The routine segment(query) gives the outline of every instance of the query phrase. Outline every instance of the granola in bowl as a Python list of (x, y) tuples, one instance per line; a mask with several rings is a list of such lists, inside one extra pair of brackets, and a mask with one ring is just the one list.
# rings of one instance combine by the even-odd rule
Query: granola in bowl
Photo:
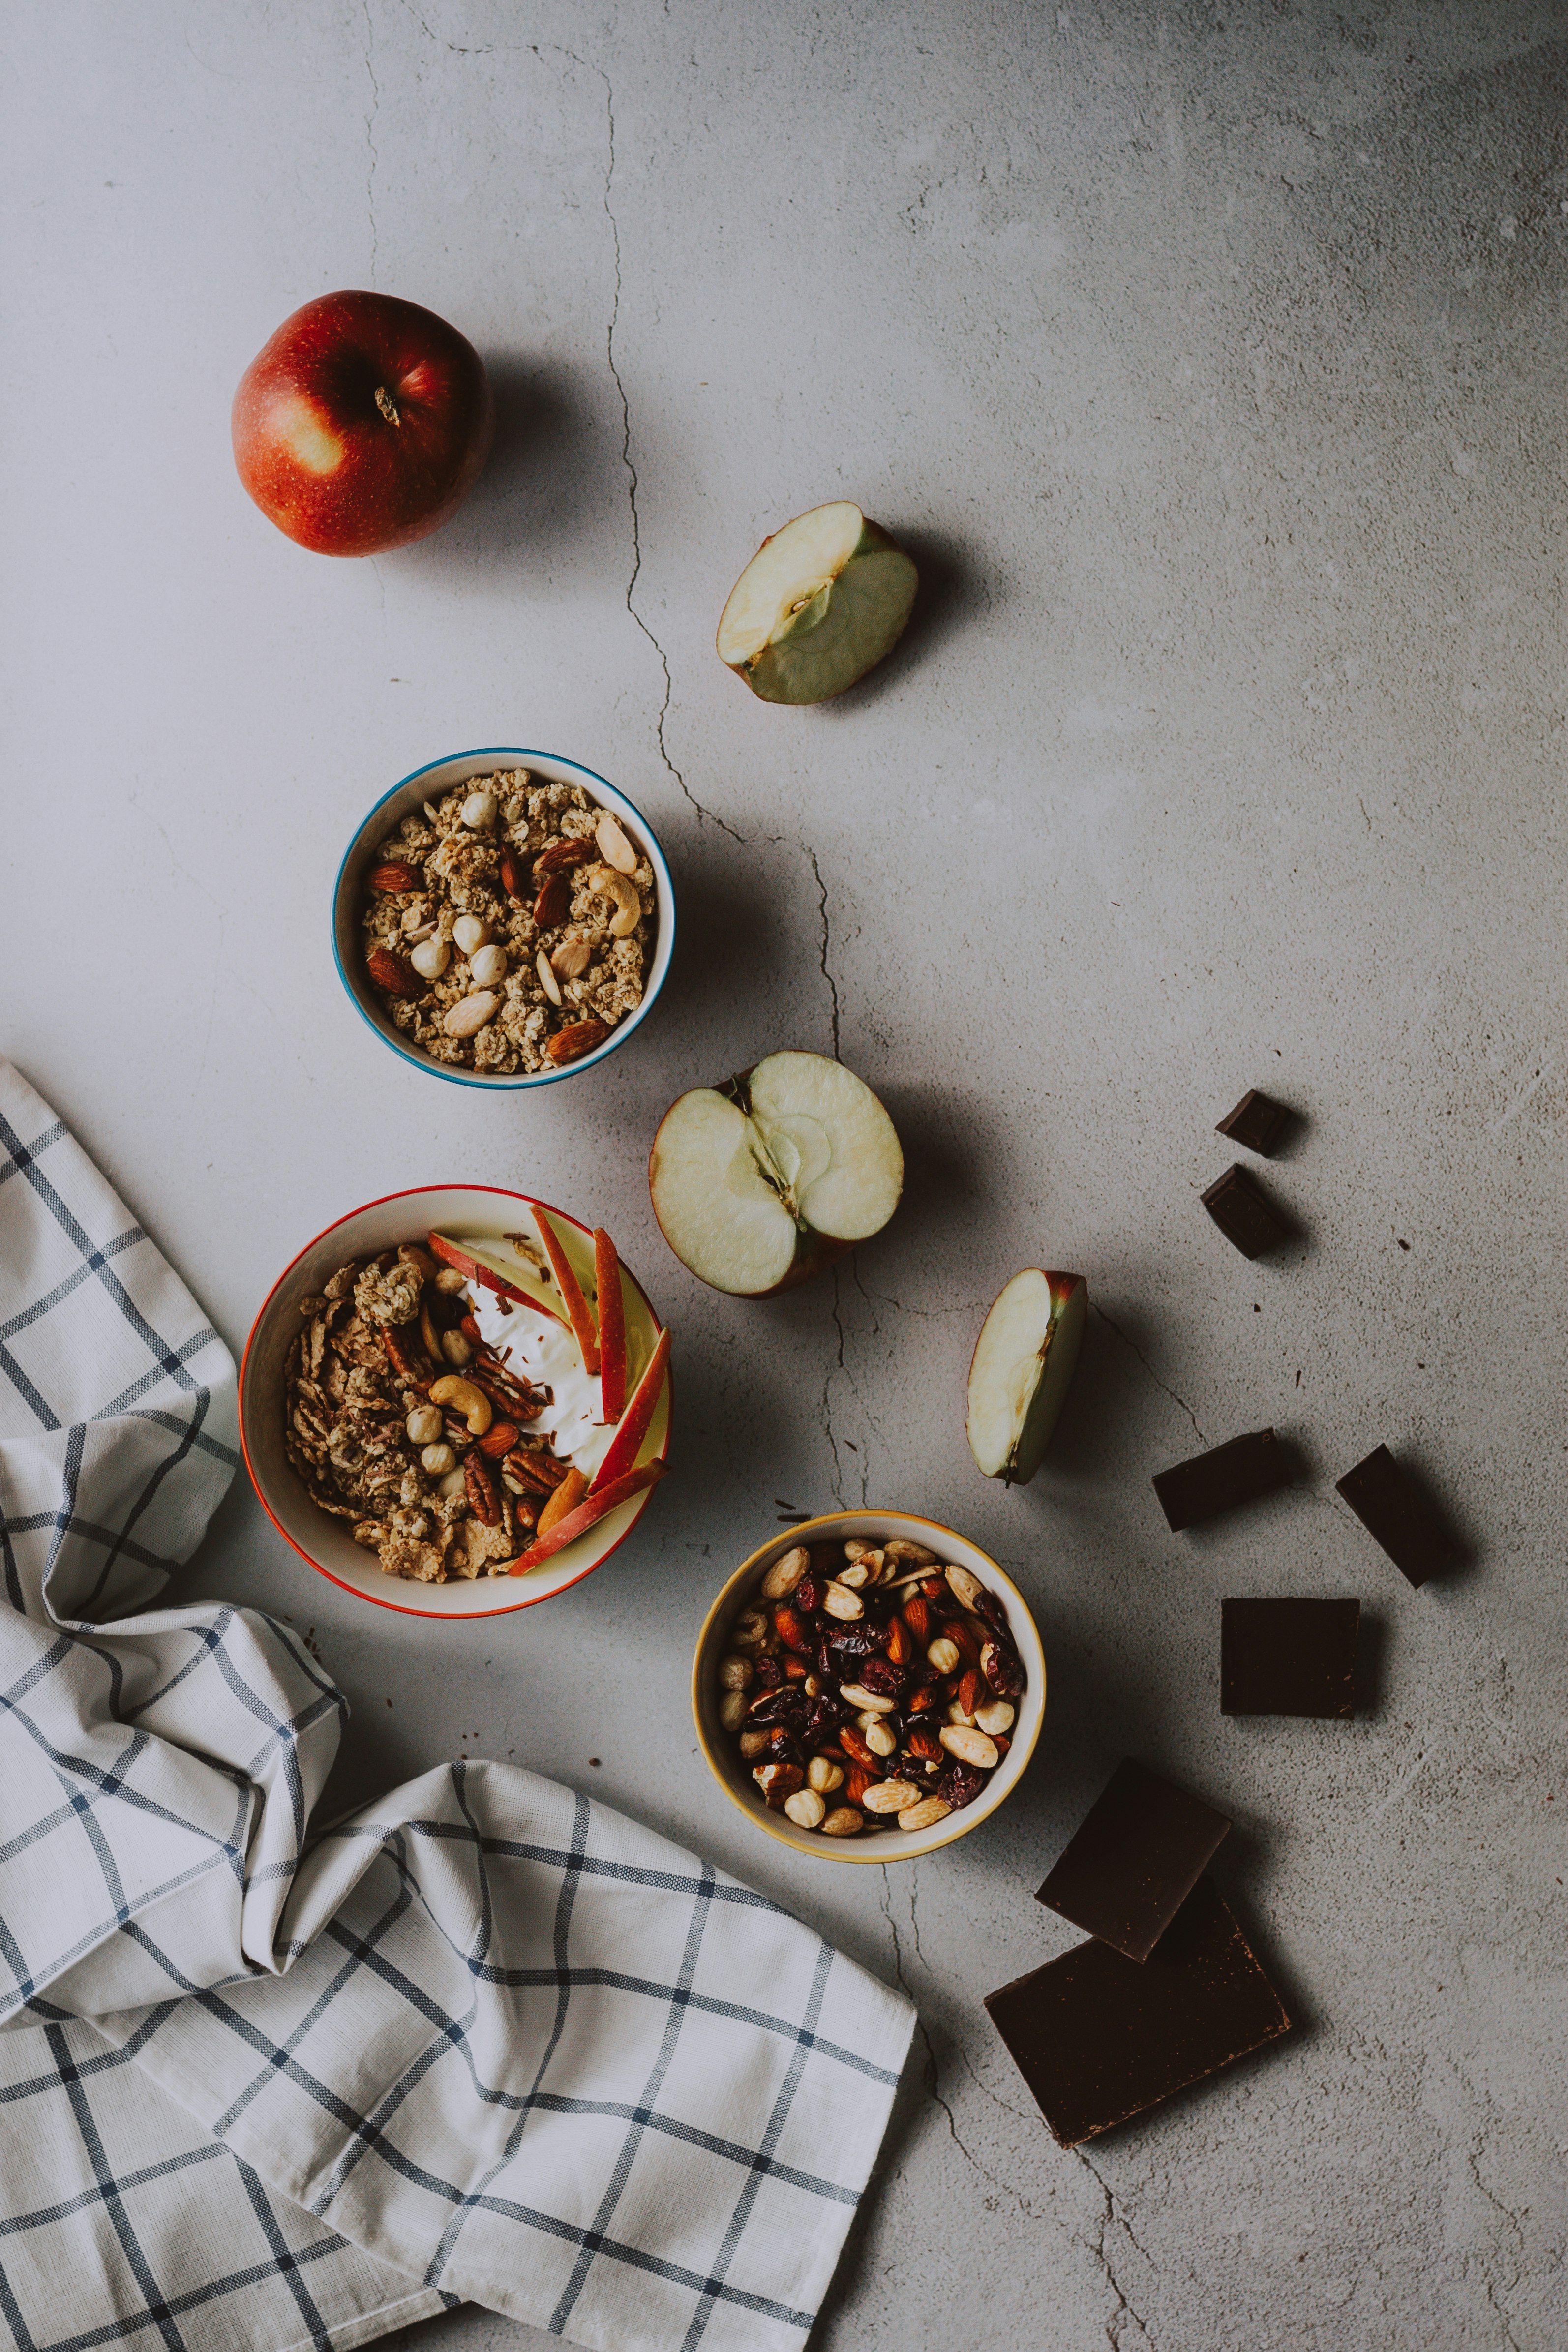
[(303, 1326), (289, 1348), (284, 1379), (285, 1447), (289, 1463), (320, 1508), (342, 1521), (388, 1575), (427, 1584), (509, 1574), (557, 1492), (580, 1491), (607, 1450), (614, 1432), (601, 1420), (597, 1381), (590, 1380), (571, 1333), (557, 1317), (512, 1304), (505, 1313), (505, 1348), (486, 1334), (499, 1309), (421, 1245), (405, 1244), (340, 1265), (321, 1291), (299, 1302)]
[(518, 767), (468, 778), (410, 814), (378, 845), (369, 866), (361, 935), (366, 973), (396, 1028), (437, 1061), (493, 1076), (529, 1075), (560, 1068), (595, 1050), (642, 1002), (658, 923), (654, 868), (615, 817), (579, 784), (540, 778)]

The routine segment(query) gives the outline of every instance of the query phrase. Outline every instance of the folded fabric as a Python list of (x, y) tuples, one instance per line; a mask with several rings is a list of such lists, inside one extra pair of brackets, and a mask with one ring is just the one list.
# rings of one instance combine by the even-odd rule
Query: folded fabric
[(218, 1604), (146, 1607), (199, 1538), (236, 1466), (233, 1362), (187, 1292), (46, 1105), (0, 1062), (0, 1538), (8, 1606), (0, 1622), (0, 2314), (27, 2352), (126, 2342), (206, 2351), (353, 2346), (466, 2298), (606, 2352), (783, 2352), (809, 2330), (881, 2137), (914, 2021), (910, 2007), (771, 1903), (633, 1822), (532, 1773), (489, 1763), (446, 1766), (323, 1831), (310, 1822), (346, 1713), (342, 1696), (287, 1626)]

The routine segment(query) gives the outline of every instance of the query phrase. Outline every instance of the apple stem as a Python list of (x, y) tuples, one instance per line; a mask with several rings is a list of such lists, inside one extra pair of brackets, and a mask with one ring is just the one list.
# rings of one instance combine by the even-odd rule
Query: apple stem
[(395, 404), (390, 394), (384, 386), (377, 385), (374, 395), (376, 405), (384, 418), (395, 426), (400, 426), (401, 419)]

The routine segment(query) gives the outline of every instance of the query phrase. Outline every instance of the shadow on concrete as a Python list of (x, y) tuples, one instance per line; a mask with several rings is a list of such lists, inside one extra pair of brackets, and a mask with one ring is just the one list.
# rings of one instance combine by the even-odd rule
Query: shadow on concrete
[(910, 671), (996, 602), (994, 584), (980, 572), (972, 556), (949, 534), (920, 530), (907, 530), (890, 523), (887, 526), (916, 562), (920, 583), (910, 619), (893, 651), (860, 681), (841, 695), (816, 707), (825, 715), (852, 714), (889, 693), (901, 689)]

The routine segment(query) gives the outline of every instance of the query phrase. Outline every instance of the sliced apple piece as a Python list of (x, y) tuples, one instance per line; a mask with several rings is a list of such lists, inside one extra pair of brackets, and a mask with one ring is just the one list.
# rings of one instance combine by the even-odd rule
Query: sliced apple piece
[(595, 1230), (595, 1279), (603, 1420), (607, 1423), (618, 1423), (625, 1409), (627, 1365), (625, 1321), (618, 1255), (606, 1230), (600, 1228)]
[(731, 1295), (763, 1296), (795, 1286), (883, 1227), (902, 1192), (903, 1156), (893, 1123), (875, 1094), (841, 1063), (813, 1054), (785, 1051), (772, 1055), (721, 1089), (697, 1088), (679, 1098), (660, 1124), (650, 1156), (649, 1181), (655, 1214), (676, 1255), (701, 1280)]
[(1027, 1483), (1036, 1473), (1057, 1424), (1077, 1366), (1087, 1314), (1087, 1283), (1081, 1276), (1029, 1267), (1008, 1281), (988, 1312), (973, 1352), (968, 1381), (967, 1434), (975, 1463), (985, 1475), (1012, 1483)]
[(842, 693), (891, 651), (909, 619), (919, 580), (914, 562), (889, 535), (850, 501), (834, 501), (799, 516), (765, 540), (730, 594), (718, 626), (719, 656), (764, 700), (793, 705), (811, 704)]
[(590, 1495), (609, 1486), (631, 1470), (651, 1423), (666, 1381), (670, 1350), (670, 1335), (668, 1328), (661, 1330), (648, 1362), (637, 1382), (604, 1458), (591, 1482)]
[(510, 1575), (521, 1575), (560, 1551), (633, 1495), (656, 1483), (668, 1467), (667, 1462), (658, 1460), (628, 1472), (607, 1486), (594, 1488), (579, 1505), (556, 1522), (547, 1533), (510, 1565)]
[(533, 1217), (550, 1262), (551, 1267), (587, 1372), (595, 1376), (600, 1370), (599, 1346), (594, 1319), (578, 1276), (554, 1228), (540, 1203), (533, 1203)]
[(449, 1236), (431, 1230), (426, 1236), (428, 1250), (443, 1264), (463, 1273), (464, 1278), (511, 1301), (536, 1307), (560, 1322), (567, 1322), (560, 1294), (553, 1289), (549, 1274), (532, 1262), (509, 1236), (504, 1241)]

